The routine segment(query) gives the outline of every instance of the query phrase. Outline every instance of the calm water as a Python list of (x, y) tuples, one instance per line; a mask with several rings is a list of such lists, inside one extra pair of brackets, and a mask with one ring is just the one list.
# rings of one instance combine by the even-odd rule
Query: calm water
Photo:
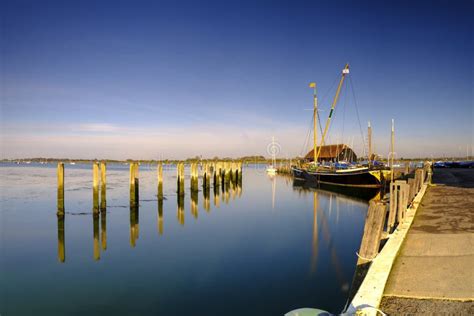
[(322, 191), (306, 191), (294, 186), (290, 177), (269, 178), (262, 169), (251, 167), (243, 168), (243, 184), (215, 197), (212, 188), (210, 199), (205, 201), (202, 190), (198, 196), (197, 210), (191, 207), (191, 195), (187, 187), (183, 212), (178, 212), (175, 169), (165, 169), (164, 187), (165, 199), (160, 217), (156, 193), (156, 167), (140, 166), (140, 204), (138, 216), (131, 214), (129, 206), (129, 166), (109, 164), (107, 174), (107, 212), (94, 220), (92, 213), (92, 173), (90, 165), (65, 165), (65, 220), (61, 223), (56, 215), (56, 165), (25, 165), (1, 164), (1, 233), (0, 314), (5, 315), (62, 315), (67, 314), (112, 315), (281, 315), (295, 308), (315, 307), (335, 312), (341, 311), (346, 302), (356, 264), (356, 252), (359, 248), (367, 206), (366, 202)]

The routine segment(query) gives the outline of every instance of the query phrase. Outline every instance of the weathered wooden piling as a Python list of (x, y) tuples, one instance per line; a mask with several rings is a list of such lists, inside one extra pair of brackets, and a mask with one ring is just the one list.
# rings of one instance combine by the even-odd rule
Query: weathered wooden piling
[(177, 165), (177, 194), (180, 196), (185, 194), (184, 189), (185, 180), (184, 177), (184, 163), (180, 162)]
[(231, 180), (231, 162), (227, 162), (229, 161), (225, 162), (224, 173), (224, 181), (226, 186), (228, 186)]
[(130, 207), (134, 207), (138, 206), (139, 200), (139, 167), (138, 163), (136, 163), (132, 162), (131, 164), (130, 162)]
[(415, 172), (415, 182), (416, 192), (418, 192), (422, 186), (424, 181), (424, 170), (422, 169), (417, 169)]
[(214, 187), (219, 187), (221, 182), (220, 175), (220, 163), (218, 162), (214, 162), (213, 167), (213, 177)]
[(398, 185), (398, 200), (397, 205), (398, 203), (397, 220), (400, 224), (405, 217), (408, 204), (409, 192), (409, 186), (406, 181), (402, 180), (398, 180), (394, 182)]
[(65, 262), (65, 216), (61, 215), (57, 215), (58, 235), (58, 260), (61, 262)]
[(157, 192), (158, 190), (157, 194), (158, 200), (163, 200), (163, 166), (161, 162), (157, 164), (157, 187), (158, 185)]
[(398, 208), (398, 201), (399, 187), (393, 182), (391, 182), (390, 185), (389, 206), (389, 212), (387, 226), (387, 231), (390, 233), (395, 225), (397, 212)]
[(97, 214), (93, 214), (93, 248), (94, 260), (99, 260), (100, 258), (100, 250), (99, 231), (99, 215)]
[(101, 212), (105, 212), (106, 210), (106, 163), (102, 161), (100, 164), (101, 184), (101, 189), (100, 191), (101, 195), (100, 200), (100, 208)]
[(410, 178), (408, 179), (409, 191), (409, 203), (411, 203), (415, 196), (417, 191), (416, 192), (415, 180), (414, 178)]
[(211, 174), (211, 166), (210, 164), (206, 162), (203, 166), (203, 181), (202, 179), (203, 189), (205, 190), (209, 188), (210, 188), (211, 184), (210, 182)]
[(386, 205), (379, 201), (370, 201), (369, 207), (366, 218), (362, 240), (360, 248), (358, 254), (359, 258), (358, 260), (358, 264), (362, 264), (371, 261), (378, 253), (380, 246), (381, 238), (385, 220), (386, 216)]
[(58, 180), (57, 187), (57, 215), (59, 216), (63, 216), (65, 211), (64, 202), (64, 164), (60, 161), (57, 166), (57, 182)]
[(93, 165), (93, 213), (98, 213), (99, 211), (99, 166), (98, 162), (94, 162)]
[(198, 189), (198, 167), (197, 163), (191, 163), (190, 168), (190, 172), (191, 176), (190, 179), (190, 187), (192, 192), (196, 191), (197, 193)]

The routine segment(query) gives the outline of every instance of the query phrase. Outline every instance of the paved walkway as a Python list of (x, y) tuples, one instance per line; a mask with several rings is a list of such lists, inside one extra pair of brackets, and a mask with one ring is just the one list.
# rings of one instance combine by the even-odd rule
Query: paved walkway
[(474, 177), (474, 169), (435, 169), (433, 180), (436, 185), (429, 188), (422, 201), (410, 230), (390, 274), (385, 290), (383, 299), (380, 308), (389, 314), (412, 313), (434, 313), (443, 312), (459, 314), (474, 314)]

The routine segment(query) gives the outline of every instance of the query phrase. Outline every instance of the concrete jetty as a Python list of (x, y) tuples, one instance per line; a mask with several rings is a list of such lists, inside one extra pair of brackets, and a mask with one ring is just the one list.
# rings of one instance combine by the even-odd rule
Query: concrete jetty
[(379, 308), (386, 314), (416, 314), (421, 313), (434, 314), (438, 313), (461, 314), (474, 314), (474, 173), (474, 169), (436, 169), (433, 175), (434, 186), (429, 187), (416, 214), (415, 218), (390, 273)]

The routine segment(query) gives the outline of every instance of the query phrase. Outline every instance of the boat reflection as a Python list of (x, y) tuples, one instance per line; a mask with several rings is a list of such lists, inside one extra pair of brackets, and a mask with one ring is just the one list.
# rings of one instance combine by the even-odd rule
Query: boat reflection
[(344, 187), (330, 186), (322, 184), (317, 188), (316, 188), (307, 181), (295, 178), (294, 177), (293, 184), (293, 188), (308, 189), (316, 189), (321, 191), (337, 193), (337, 194), (351, 197), (366, 201), (373, 199), (380, 195), (383, 196), (384, 192), (379, 188), (362, 188)]
[[(328, 249), (332, 266), (334, 270), (337, 281), (343, 291), (349, 290), (349, 285), (347, 281), (347, 277), (344, 275), (342, 262), (336, 250), (335, 240), (331, 234), (330, 226), (328, 217), (331, 217), (333, 210), (333, 205), (336, 205), (335, 224), (338, 225), (339, 219), (339, 203), (344, 202), (345, 204), (360, 203), (366, 203), (365, 200), (352, 197), (330, 191), (321, 190), (308, 186), (300, 185), (300, 182), (293, 182), (293, 189), (301, 195), (307, 195), (311, 194), (313, 199), (313, 210), (312, 208), (313, 217), (312, 226), (313, 224), (311, 251), (310, 275), (314, 275), (317, 271), (318, 255), (322, 248), (320, 237), (321, 235), (324, 242), (324, 246)], [(322, 199), (326, 200), (328, 205), (326, 209), (322, 207)]]

